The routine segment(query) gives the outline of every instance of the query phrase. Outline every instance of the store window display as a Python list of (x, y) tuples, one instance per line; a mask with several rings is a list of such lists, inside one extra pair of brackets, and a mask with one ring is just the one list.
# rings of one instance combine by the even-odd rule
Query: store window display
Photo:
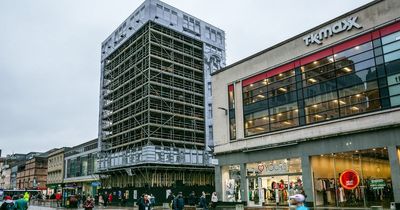
[(302, 180), (301, 167), (301, 162), (300, 158), (295, 158), (291, 159), (286, 159), (267, 161), (256, 163), (251, 163), (247, 164), (248, 197), (249, 202), (249, 206), (274, 205), (288, 205), (289, 196), (301, 193), (304, 193)]
[(228, 166), (223, 166), (222, 168), (223, 194), (223, 201), (228, 202), (241, 202), (240, 183), (240, 165), (230, 165)]
[(393, 200), (393, 194), (388, 153), (386, 148), (373, 148), (375, 149), (346, 152), (331, 154), (325, 154), (311, 157), (311, 161), (314, 185), (314, 197), (316, 206), (358, 207), (366, 207), (378, 205), (379, 206), (388, 207)]

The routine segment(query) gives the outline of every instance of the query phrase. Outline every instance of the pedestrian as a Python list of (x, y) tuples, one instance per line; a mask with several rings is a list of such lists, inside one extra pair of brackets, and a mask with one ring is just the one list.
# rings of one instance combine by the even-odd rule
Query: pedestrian
[(1, 206), (0, 209), (1, 210), (13, 210), (15, 209), (15, 205), (11, 197), (12, 196), (5, 196), (4, 201)]
[(21, 194), (20, 193), (19, 198), (16, 202), (15, 200), (15, 209), (18, 210), (27, 210), (28, 208), (28, 201), (23, 197), (25, 196)]
[(94, 207), (94, 202), (91, 196), (88, 196), (86, 200), (83, 204), (83, 208), (86, 210), (92, 210)]
[(61, 206), (61, 202), (62, 196), (60, 192), (57, 192), (57, 194), (55, 194), (55, 196), (57, 207), (60, 207)]
[(173, 202), (175, 198), (172, 192), (170, 192), (167, 198), (167, 201), (170, 208), (171, 210), (173, 207)]
[(204, 191), (203, 190), (202, 194), (201, 198), (200, 196), (199, 207), (204, 209), (205, 210), (209, 209), (208, 208), (208, 204), (206, 199), (206, 195)]
[(151, 206), (154, 207), (156, 202), (155, 196), (152, 194), (150, 194), (149, 198)]
[(104, 204), (105, 202), (103, 198), (103, 195), (100, 194), (99, 197), (99, 205), (104, 206), (106, 205)]
[(107, 191), (106, 191), (103, 196), (104, 206), (105, 208), (108, 204), (108, 196)]
[(86, 192), (84, 192), (81, 197), (81, 202), (83, 207), (84, 202), (86, 202), (87, 198), (86, 194), (84, 193)]
[(212, 202), (211, 206), (214, 210), (216, 208), (218, 200), (217, 193), (215, 192), (212, 193), (211, 202)]
[(195, 206), (196, 202), (195, 192), (193, 190), (189, 196), (188, 200), (188, 204), (191, 206)]
[(308, 210), (308, 208), (304, 206), (305, 196), (302, 194), (296, 194), (294, 195), (289, 197), (291, 204), (291, 205), (295, 205), (296, 206), (296, 210)]
[(174, 199), (173, 204), (173, 209), (176, 210), (183, 210), (184, 208), (184, 199), (182, 193), (183, 192), (179, 192), (178, 196)]
[(108, 201), (110, 205), (111, 205), (111, 204), (113, 200), (113, 196), (111, 192), (108, 197)]
[(138, 206), (138, 210), (151, 210), (151, 207), (149, 199), (147, 194), (144, 194), (143, 199), (139, 199)]

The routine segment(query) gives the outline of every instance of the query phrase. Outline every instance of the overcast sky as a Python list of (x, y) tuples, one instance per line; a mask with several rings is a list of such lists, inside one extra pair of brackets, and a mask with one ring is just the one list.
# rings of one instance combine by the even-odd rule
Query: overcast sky
[[(45, 151), (57, 147), (76, 145), (97, 137), (98, 127), (98, 110), (101, 42), (143, 2), (135, 0), (56, 0), (37, 0), (33, 1), (23, 0), (1, 0), (0, 5), (0, 147), (3, 151), (3, 156), (12, 153), (26, 153), (32, 151)], [(228, 65), (298, 34), (369, 2), (371, 0), (338, 0), (332, 1), (310, 0), (197, 0), (165, 0), (165, 2), (224, 30), (226, 34), (226, 52)]]

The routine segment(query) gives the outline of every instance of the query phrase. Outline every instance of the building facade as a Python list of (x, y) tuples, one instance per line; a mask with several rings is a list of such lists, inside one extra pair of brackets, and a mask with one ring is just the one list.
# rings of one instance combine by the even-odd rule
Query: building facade
[(215, 144), (215, 154), (219, 161), (216, 171), (216, 188), (223, 201), (246, 201), (248, 206), (267, 205), (288, 205), (288, 196), (298, 193), (305, 193), (307, 205), (314, 206), (354, 207), (383, 206), (387, 208), (392, 204), (400, 209), (400, 167), (399, 163), (400, 149), (400, 99), (400, 2), (395, 0), (377, 0), (231, 65), (213, 74), (214, 94), (220, 96), (213, 101), (214, 123), (220, 125), (214, 129)]
[(47, 180), (48, 194), (52, 194), (56, 192), (58, 191), (56, 190), (61, 190), (63, 181), (64, 179), (64, 154), (65, 150), (70, 148), (61, 148), (49, 154), (48, 158), (47, 171)]
[(1, 167), (0, 172), (0, 189), (11, 189), (11, 169), (9, 165), (5, 164)]
[(96, 194), (99, 178), (96, 174), (97, 168), (96, 163), (99, 150), (98, 147), (98, 139), (92, 140), (65, 150), (63, 155), (64, 157), (64, 181), (63, 179), (64, 192), (66, 196), (72, 194), (81, 194), (92, 195)]
[(46, 190), (47, 170), (47, 154), (45, 153), (42, 155), (36, 156), (26, 161), (24, 167), (21, 167), (17, 174), (17, 178), (16, 180), (18, 189), (33, 189)]
[(99, 162), (99, 173), (103, 174), (102, 184), (112, 187), (126, 188), (131, 187), (170, 187), (176, 185), (213, 185), (212, 148), (213, 143), (211, 73), (225, 65), (224, 32), (217, 28), (158, 0), (147, 0), (128, 17), (102, 44), (99, 140), (101, 151)]

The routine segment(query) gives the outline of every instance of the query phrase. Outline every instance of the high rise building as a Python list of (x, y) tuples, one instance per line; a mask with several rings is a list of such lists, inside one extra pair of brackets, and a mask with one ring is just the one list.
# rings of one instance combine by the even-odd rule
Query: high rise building
[(179, 185), (192, 185), (205, 186), (214, 184), (212, 149), (213, 141), (211, 73), (225, 66), (224, 31), (158, 0), (147, 0), (130, 15), (102, 44), (99, 128), (99, 145), (101, 149), (98, 167), (103, 187), (169, 187)]

